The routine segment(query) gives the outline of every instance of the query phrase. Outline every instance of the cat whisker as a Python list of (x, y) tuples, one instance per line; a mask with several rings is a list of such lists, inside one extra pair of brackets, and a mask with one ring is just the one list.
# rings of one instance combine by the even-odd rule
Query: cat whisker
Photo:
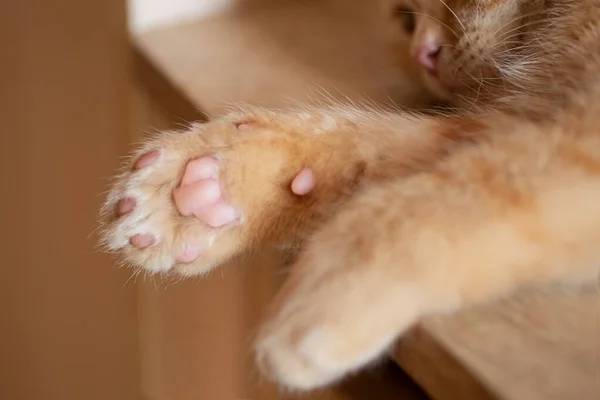
[[(524, 29), (525, 28), (538, 24), (540, 24), (540, 21), (535, 20), (537, 21), (530, 21), (530, 22), (519, 25), (507, 31), (502, 33), (502, 35), (498, 35), (502, 32), (498, 31), (493, 35), (495, 36), (497, 35), (503, 39), (506, 37), (503, 35), (507, 35), (512, 33), (516, 31), (520, 31)], [(523, 32), (518, 32), (517, 35), (519, 35)]]
[(439, 0), (449, 11), (455, 18), (461, 28), (465, 38), (469, 44), (471, 44), (470, 40), (467, 34), (466, 27), (458, 16), (447, 4), (444, 0)]
[[(516, 37), (520, 37), (522, 34), (523, 33), (519, 31), (519, 32), (512, 33), (509, 35), (503, 36), (499, 41), (499, 43), (503, 43)], [(521, 42), (520, 40), (519, 42)]]
[(481, 88), (483, 85), (483, 81), (481, 81), (476, 93), (476, 95), (473, 101), (472, 102), (470, 109), (471, 111), (474, 109), (479, 98)]
[[(539, 11), (535, 11), (527, 14), (519, 15), (511, 20), (504, 24), (493, 33), (492, 36), (495, 37), (502, 32), (503, 29), (518, 20), (527, 18), (535, 16), (542, 14), (543, 13)], [(538, 20), (533, 20), (535, 21), (530, 21), (526, 23), (521, 24), (515, 28), (508, 31), (506, 33), (519, 29), (530, 26), (541, 22)]]
[(124, 282), (123, 287), (124, 289), (129, 283), (129, 282), (133, 280), (133, 283), (135, 283), (137, 279), (137, 278), (143, 271), (144, 270), (140, 268), (133, 272), (129, 278)]

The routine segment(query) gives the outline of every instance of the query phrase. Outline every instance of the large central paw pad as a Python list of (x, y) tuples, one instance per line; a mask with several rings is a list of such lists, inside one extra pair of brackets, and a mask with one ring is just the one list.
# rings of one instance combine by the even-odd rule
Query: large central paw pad
[(219, 167), (217, 161), (211, 157), (203, 157), (189, 162), (186, 167), (180, 186), (175, 189), (173, 195), (176, 206), (182, 215), (187, 216), (193, 216), (202, 221), (209, 226), (215, 228), (221, 227), (231, 223), (239, 218), (238, 214), (235, 208), (231, 205), (225, 202), (222, 197), (222, 191), (218, 177), (219, 175)]

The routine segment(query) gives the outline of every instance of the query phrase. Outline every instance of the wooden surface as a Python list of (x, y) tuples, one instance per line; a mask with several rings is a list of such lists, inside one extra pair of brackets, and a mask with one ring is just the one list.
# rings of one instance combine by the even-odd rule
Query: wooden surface
[(135, 288), (122, 286), (130, 272), (117, 269), (110, 257), (96, 251), (96, 213), (103, 200), (101, 196), (126, 147), (128, 114), (126, 95), (128, 57), (124, 0), (67, 1), (24, 0), (3, 2), (0, 17), (0, 47), (2, 51), (0, 70), (0, 112), (2, 128), (0, 151), (0, 181), (3, 189), (0, 204), (0, 253), (2, 257), (0, 287), (0, 398), (8, 400), (139, 400), (136, 300)]
[[(164, 97), (163, 106), (172, 113), (190, 115), (189, 109), (200, 109), (211, 117), (223, 113), (232, 102), (245, 102), (268, 107), (278, 107), (291, 101), (321, 101), (325, 92), (332, 98), (342, 99), (347, 96), (353, 99), (371, 100), (383, 104), (419, 104), (425, 100), (420, 89), (414, 86), (409, 79), (399, 79), (396, 70), (391, 68), (376, 37), (380, 34), (372, 25), (372, 11), (358, 12), (355, 8), (327, 7), (328, 1), (277, 1), (270, 5), (262, 5), (257, 12), (250, 9), (201, 21), (143, 33), (134, 38), (137, 50), (149, 64), (141, 72), (151, 77), (152, 90)], [(169, 87), (165, 87), (165, 76)], [(182, 97), (188, 104), (182, 104)]]
[[(172, 118), (189, 119), (190, 115), (216, 116), (222, 113), (230, 102), (244, 101), (275, 108), (286, 103), (290, 97), (299, 100), (320, 101), (318, 86), (337, 97), (370, 98), (385, 105), (390, 95), (396, 103), (418, 105), (423, 100), (408, 83), (393, 78), (380, 48), (373, 44), (377, 32), (370, 29), (370, 15), (347, 8), (339, 12), (316, 2), (297, 2), (287, 6), (264, 8), (259, 11), (248, 11), (141, 34), (135, 40), (138, 57), (138, 72), (150, 92)], [(592, 288), (587, 291), (571, 293), (560, 290), (528, 293), (491, 305), (450, 317), (440, 317), (427, 320), (399, 342), (394, 358), (405, 369), (436, 399), (494, 399), (499, 400), (600, 399), (600, 315), (600, 298), (597, 290)], [(251, 316), (267, 301), (274, 287), (271, 266), (263, 264), (262, 269), (253, 270), (252, 279), (263, 287), (247, 286), (245, 296), (253, 301)], [(264, 399), (265, 393), (251, 398)]]
[(589, 286), (582, 290), (560, 288), (525, 292), (501, 301), (449, 316), (430, 318), (398, 343), (394, 357), (434, 398), (447, 400), (476, 399), (506, 399), (515, 400), (544, 399), (600, 399), (600, 293), (597, 287)]

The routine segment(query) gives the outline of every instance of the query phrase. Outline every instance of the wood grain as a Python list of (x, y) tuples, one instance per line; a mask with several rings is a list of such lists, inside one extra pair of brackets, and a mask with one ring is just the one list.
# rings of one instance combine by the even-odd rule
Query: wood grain
[(399, 342), (394, 357), (435, 399), (507, 399), (514, 400), (537, 399), (543, 400), (582, 399), (598, 399), (600, 392), (600, 291), (593, 285), (580, 290), (561, 288), (527, 291), (504, 300), (451, 316), (430, 318)]
[(103, 200), (100, 194), (106, 190), (109, 178), (116, 168), (128, 142), (127, 125), (128, 111), (126, 97), (128, 74), (127, 32), (124, 0), (56, 1), (25, 0), (3, 2), (0, 17), (0, 47), (2, 51), (0, 70), (0, 118), (2, 125), (0, 152), (0, 178), (2, 189), (0, 204), (0, 253), (2, 257), (2, 276), (0, 286), (0, 398), (8, 400), (131, 400), (139, 398), (136, 301), (135, 288), (122, 286), (129, 276), (129, 271), (117, 269), (111, 259), (96, 249), (96, 213)]

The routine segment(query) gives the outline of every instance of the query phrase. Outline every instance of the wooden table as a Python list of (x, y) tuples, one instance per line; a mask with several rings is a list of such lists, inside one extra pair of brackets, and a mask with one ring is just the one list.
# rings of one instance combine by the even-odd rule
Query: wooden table
[[(370, 14), (359, 8), (337, 8), (325, 2), (292, 2), (257, 10), (248, 9), (209, 19), (137, 34), (134, 38), (138, 72), (147, 88), (169, 114), (183, 120), (220, 115), (231, 101), (243, 101), (264, 106), (279, 106), (290, 98), (305, 101), (320, 101), (324, 92), (335, 98), (367, 98), (380, 103), (390, 103), (389, 93), (403, 93), (394, 102), (401, 104), (420, 104), (424, 99), (408, 79), (400, 80), (387, 64), (378, 45), (376, 29), (372, 29)], [(494, 399), (501, 400), (600, 399), (600, 292), (596, 287), (583, 290), (565, 290), (561, 288), (524, 293), (505, 300), (455, 315), (428, 319), (399, 341), (392, 358), (417, 381), (430, 396), (439, 400)]]

